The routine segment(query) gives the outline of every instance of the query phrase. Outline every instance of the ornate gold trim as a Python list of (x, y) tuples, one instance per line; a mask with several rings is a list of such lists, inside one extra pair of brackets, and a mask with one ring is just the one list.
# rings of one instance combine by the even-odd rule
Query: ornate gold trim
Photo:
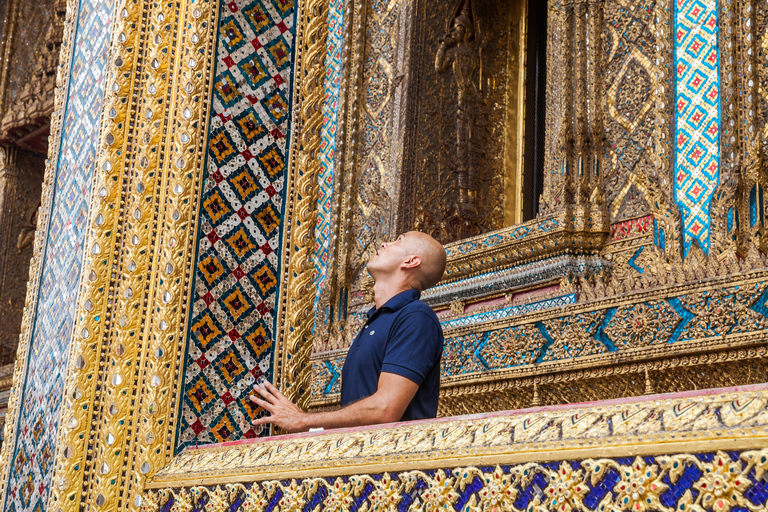
[[(718, 451), (709, 458), (700, 458), (689, 453), (661, 455), (650, 461), (639, 456), (628, 462), (614, 460), (601, 455), (595, 458), (577, 461), (559, 461), (560, 465), (547, 465), (537, 462), (520, 463), (507, 466), (460, 466), (428, 472), (417, 470), (384, 473), (378, 477), (367, 473), (329, 479), (311, 476), (287, 481), (274, 480), (251, 484), (233, 483), (151, 491), (147, 495), (145, 512), (172, 510), (176, 512), (209, 511), (224, 511), (239, 507), (249, 510), (264, 510), (276, 501), (280, 510), (298, 511), (322, 500), (315, 508), (348, 511), (357, 505), (360, 510), (401, 510), (407, 502), (409, 510), (454, 510), (528, 512), (597, 510), (626, 511), (720, 510), (725, 511), (738, 507), (756, 512), (763, 509), (762, 499), (755, 500), (756, 482), (764, 479), (768, 468), (768, 449), (741, 452), (735, 462), (730, 453)], [(662, 498), (673, 486), (678, 486), (674, 501), (677, 506), (668, 506)], [(683, 477), (694, 467), (700, 476), (687, 481)], [(587, 497), (595, 498), (595, 492), (603, 496), (599, 503), (587, 503)], [(520, 498), (525, 506), (518, 508)]]
[(671, 453), (764, 448), (768, 442), (768, 384), (749, 387), (713, 390), (669, 396), (659, 395), (638, 399), (607, 401), (594, 406), (565, 406), (517, 411), (353, 429), (343, 429), (316, 434), (300, 434), (184, 451), (146, 484), (149, 489), (263, 480), (326, 476), (470, 465), (514, 464), (535, 461), (539, 462), (587, 457), (630, 456)]
[[(42, 185), (41, 199), (32, 259), (30, 260), (28, 285), (13, 376), (13, 387), (9, 398), (8, 409), (4, 425), (4, 441), (0, 458), (0, 496), (5, 496), (6, 487), (8, 482), (8, 470), (11, 466), (11, 460), (17, 434), (17, 417), (19, 413), (21, 395), (26, 378), (30, 344), (36, 313), (43, 263), (47, 242), (47, 236), (53, 204), (53, 195), (61, 147), (63, 118), (69, 86), (71, 65), (79, 6), (79, 0), (68, 0), (59, 64), (56, 81), (54, 108), (50, 121), (49, 154)], [(3, 65), (7, 67), (6, 58)], [(0, 100), (4, 97), (4, 89)]]
[[(132, 119), (136, 119), (138, 96), (131, 93), (138, 88), (141, 70), (139, 63), (143, 2), (134, 3), (124, 0), (115, 5), (110, 52), (111, 58), (103, 103), (93, 190), (81, 279), (81, 288), (65, 386), (65, 400), (61, 407), (53, 483), (50, 506), (80, 508), (80, 499), (89, 500), (88, 486), (95, 461), (89, 461), (88, 452), (98, 445), (99, 416), (105, 417), (110, 404), (103, 405), (102, 394), (96, 391), (106, 379), (115, 379), (116, 371), (105, 377), (103, 371), (96, 373), (97, 368), (109, 368), (108, 362), (117, 363), (109, 355), (110, 326), (119, 318), (117, 293), (113, 273), (120, 263), (120, 243), (125, 237), (121, 230), (122, 220), (126, 213), (124, 190), (130, 187), (130, 152)], [(124, 34), (124, 41), (117, 43), (115, 34)], [(125, 421), (124, 409), (119, 416)], [(100, 504), (106, 503), (102, 495)]]
[(445, 246), (448, 256), (446, 272), (441, 284), (455, 281), (462, 278), (543, 258), (547, 256), (567, 253), (597, 253), (604, 245), (610, 232), (610, 226), (607, 212), (596, 212), (587, 207), (573, 206), (564, 209), (554, 214), (539, 217), (531, 221), (449, 244)]
[[(533, 388), (535, 382), (539, 385), (565, 379), (570, 382), (581, 381), (586, 386), (586, 380), (631, 372), (698, 365), (702, 363), (715, 364), (727, 361), (765, 358), (766, 354), (765, 333), (759, 330), (750, 332), (724, 334), (679, 341), (672, 344), (657, 344), (580, 357), (575, 359), (565, 359), (451, 376), (442, 378), (441, 397), (473, 397), (470, 402), (455, 400), (457, 408), (441, 406), (440, 414), (451, 415), (468, 412), (496, 410), (502, 407), (495, 395), (501, 389)], [(734, 287), (742, 288), (764, 282), (768, 277), (768, 271), (763, 269), (731, 274), (733, 269), (723, 266), (715, 266), (714, 271), (697, 269), (698, 280), (689, 279), (683, 272), (658, 275), (661, 284), (656, 287), (636, 290), (606, 298), (588, 300), (560, 308), (552, 308), (504, 319), (475, 323), (445, 330), (446, 338), (459, 337), (524, 325), (530, 325), (555, 318), (582, 315), (614, 308), (628, 307), (650, 301), (680, 297), (685, 295), (712, 292)], [(332, 406), (338, 403), (338, 395), (313, 396), (309, 406), (314, 408)], [(312, 355), (311, 363), (342, 359), (346, 349)], [(574, 401), (594, 400), (586, 387), (584, 396), (571, 395)], [(527, 396), (521, 404), (508, 404), (506, 409), (531, 405), (531, 399)], [(746, 383), (761, 382), (756, 373)], [(749, 269), (753, 264), (745, 260), (743, 270)], [(680, 391), (679, 387), (673, 390), (660, 388), (656, 391)], [(474, 269), (477, 264), (473, 262), (467, 265)], [(690, 384), (687, 389), (696, 389), (696, 385)], [(466, 409), (471, 404), (476, 409)], [(723, 315), (732, 314), (724, 310)]]
[(184, 353), (199, 199), (205, 150), (218, 2), (189, 0), (156, 4), (126, 0), (117, 4), (112, 41), (112, 57), (103, 112), (95, 191), (91, 207), (81, 294), (69, 365), (65, 402), (62, 408), (51, 507), (66, 510), (98, 506), (101, 510), (137, 509), (144, 480), (172, 457), (182, 361)]
[(294, 105), (289, 176), (287, 190), (285, 220), (289, 223), (283, 238), (284, 283), (277, 324), (286, 326), (280, 332), (275, 346), (274, 383), (293, 401), (305, 408), (310, 397), (311, 367), (308, 362), (312, 349), (313, 306), (315, 298), (312, 278), (314, 269), (312, 261), (315, 238), (314, 231), (317, 215), (317, 179), (321, 166), (319, 158), (323, 117), (324, 87), (328, 3), (321, 0), (309, 0), (299, 4), (296, 41)]
[[(673, 393), (710, 387), (742, 386), (760, 383), (768, 372), (768, 345), (737, 348), (720, 352), (679, 354), (675, 357), (607, 366), (591, 366), (561, 371), (555, 369), (539, 374), (525, 373), (506, 375), (504, 371), (480, 375), (469, 375), (464, 381), (441, 386), (438, 416), (452, 416), (480, 411), (486, 412), (517, 409), (535, 406), (606, 400), (654, 393)], [(339, 406), (340, 393), (313, 396), (309, 406), (314, 410), (324, 410)], [(707, 378), (702, 380), (700, 367), (706, 365)], [(737, 373), (736, 368), (742, 368), (748, 363), (746, 375)], [(345, 352), (337, 350), (336, 355)]]

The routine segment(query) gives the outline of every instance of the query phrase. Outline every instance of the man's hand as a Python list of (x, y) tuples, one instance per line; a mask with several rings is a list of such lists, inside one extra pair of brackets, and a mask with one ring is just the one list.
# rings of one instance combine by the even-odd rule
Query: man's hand
[(418, 389), (419, 385), (405, 377), (387, 372), (382, 372), (379, 377), (378, 388), (374, 394), (338, 410), (306, 413), (281, 394), (278, 389), (268, 382), (262, 387), (257, 384), (254, 388), (262, 398), (253, 395), (249, 398), (258, 405), (270, 412), (271, 416), (256, 419), (252, 422), (255, 426), (270, 423), (289, 432), (302, 432), (314, 427), (321, 427), (326, 429), (361, 426), (399, 421)]
[(254, 386), (254, 390), (260, 394), (263, 399), (259, 398), (252, 394), (249, 399), (261, 407), (268, 411), (272, 415), (252, 420), (252, 425), (259, 425), (270, 423), (289, 432), (301, 432), (307, 430), (306, 421), (307, 414), (300, 408), (289, 400), (274, 386), (267, 381), (263, 387), (258, 384)]

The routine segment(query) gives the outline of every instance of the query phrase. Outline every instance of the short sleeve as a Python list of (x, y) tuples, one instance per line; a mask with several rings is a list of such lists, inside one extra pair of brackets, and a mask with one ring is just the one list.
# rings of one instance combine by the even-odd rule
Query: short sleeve
[(439, 324), (424, 311), (414, 311), (406, 314), (396, 322), (389, 337), (382, 365), (381, 371), (396, 374), (407, 378), (420, 386), (434, 365), (439, 363), (442, 352), (443, 341), (442, 334)]

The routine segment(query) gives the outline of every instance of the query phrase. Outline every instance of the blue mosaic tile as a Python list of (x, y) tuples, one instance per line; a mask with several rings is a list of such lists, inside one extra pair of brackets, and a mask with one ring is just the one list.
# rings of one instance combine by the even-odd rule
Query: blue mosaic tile
[(577, 299), (576, 294), (563, 295), (563, 296), (536, 302), (511, 306), (497, 310), (445, 321), (441, 322), (443, 329), (448, 329), (472, 325), (484, 322), (504, 319), (519, 315), (568, 305), (575, 304)]
[(594, 258), (563, 256), (559, 256), (520, 265), (506, 269), (487, 272), (456, 281), (438, 285), (425, 291), (421, 297), (424, 302), (431, 305), (441, 304), (458, 299), (465, 301), (469, 298), (526, 286), (530, 286), (564, 277), (582, 277), (586, 275), (596, 275), (604, 271), (607, 267), (605, 261), (599, 258)]
[(34, 323), (29, 347), (26, 377), (22, 390), (15, 443), (3, 509), (19, 512), (45, 510), (51, 488), (52, 465), (70, 341), (75, 319), (75, 308), (84, 253), (83, 249), (95, 157), (108, 58), (113, 5), (113, 1), (81, 0), (79, 10), (63, 124), (63, 131), (41, 278), (41, 284), (36, 308), (38, 313)]
[(342, 74), (342, 41), (345, 0), (329, 0), (328, 27), (328, 36), (326, 46), (326, 55), (325, 100), (323, 106), (323, 124), (321, 134), (322, 139), (320, 157), (322, 167), (318, 179), (318, 190), (317, 217), (315, 233), (314, 260), (314, 284), (317, 291), (315, 308), (325, 284), (329, 257), (331, 233), (331, 214), (333, 187), (335, 175), (335, 158), (340, 85)]
[(675, 199), (681, 210), (683, 227), (683, 251), (685, 257), (695, 240), (708, 255), (710, 240), (710, 205), (715, 190), (719, 183), (720, 167), (720, 93), (718, 30), (718, 0), (698, 0), (675, 3), (675, 32), (674, 55), (676, 73), (675, 88), (675, 141), (676, 145), (674, 175)]

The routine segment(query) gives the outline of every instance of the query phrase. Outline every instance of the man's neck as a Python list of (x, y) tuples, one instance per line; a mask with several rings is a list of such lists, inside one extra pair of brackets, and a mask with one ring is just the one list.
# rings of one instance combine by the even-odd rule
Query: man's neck
[(376, 281), (373, 288), (374, 292), (374, 300), (376, 309), (378, 309), (388, 302), (387, 301), (398, 294), (408, 290), (413, 289), (413, 287), (406, 282), (401, 281), (391, 282), (385, 281)]

